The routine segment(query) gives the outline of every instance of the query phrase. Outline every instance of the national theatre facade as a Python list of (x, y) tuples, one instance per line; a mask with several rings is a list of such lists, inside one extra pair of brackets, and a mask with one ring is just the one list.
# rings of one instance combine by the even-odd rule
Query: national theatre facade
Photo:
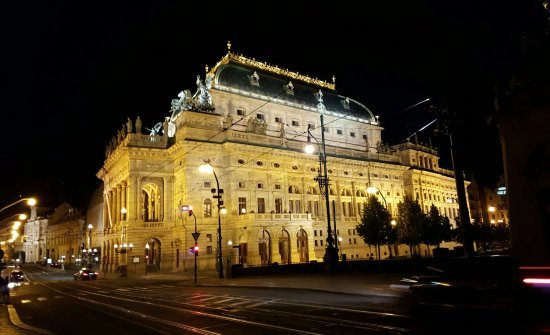
[[(325, 252), (327, 234), (326, 199), (314, 178), (319, 176), (320, 162), (319, 151), (309, 155), (303, 151), (309, 140), (321, 151), (324, 142), (332, 223), (336, 224), (340, 252), (349, 260), (367, 258), (376, 251), (355, 233), (370, 187), (377, 187), (379, 198), (395, 217), (398, 204), (405, 194), (412, 195), (427, 213), (432, 203), (453, 222), (458, 213), (455, 181), (451, 171), (440, 168), (437, 151), (429, 146), (409, 141), (391, 146), (383, 144), (381, 134), (383, 129), (377, 117), (362, 103), (336, 92), (334, 82), (323, 81), (234, 53), (230, 50), (213, 68), (207, 68), (204, 78), (197, 76), (197, 92), (183, 91), (172, 102), (172, 113), (145, 134), (139, 119), (130, 119), (112, 140), (106, 151), (106, 160), (97, 175), (103, 182), (103, 227), (97, 227), (95, 239), (102, 251), (102, 270), (113, 271), (117, 265), (133, 263), (146, 271), (181, 271), (192, 269), (195, 256), (189, 251), (195, 244), (192, 234), (197, 230), (199, 248), (198, 269), (217, 269), (220, 226), (223, 262), (241, 263), (245, 266), (321, 261)], [(396, 246), (393, 255), (406, 256), (407, 247)], [(211, 169), (205, 173), (199, 170), (206, 161)], [(193, 216), (186, 209), (192, 205)], [(325, 126), (321, 130), (321, 114)]]

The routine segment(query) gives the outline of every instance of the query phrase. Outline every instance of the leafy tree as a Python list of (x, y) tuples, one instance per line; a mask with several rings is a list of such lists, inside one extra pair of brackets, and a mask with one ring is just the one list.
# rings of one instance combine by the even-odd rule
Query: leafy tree
[(438, 246), (444, 241), (451, 241), (452, 237), (451, 226), (448, 218), (440, 214), (436, 206), (432, 204), (430, 212), (426, 218), (425, 224), (422, 228), (421, 233), (422, 240), (428, 247), (428, 252), (430, 252), (430, 245)]
[(402, 202), (398, 203), (398, 220), (397, 229), (398, 241), (408, 245), (412, 256), (413, 254), (413, 246), (418, 245), (421, 241), (421, 232), (422, 226), (425, 220), (425, 215), (422, 211), (418, 201), (412, 199), (411, 195), (406, 195)]
[(368, 244), (376, 246), (379, 260), (380, 258), (380, 245), (388, 243), (388, 233), (391, 229), (390, 215), (386, 208), (379, 202), (376, 196), (372, 195), (368, 197), (361, 221), (356, 227), (358, 235), (362, 237), (364, 241)]

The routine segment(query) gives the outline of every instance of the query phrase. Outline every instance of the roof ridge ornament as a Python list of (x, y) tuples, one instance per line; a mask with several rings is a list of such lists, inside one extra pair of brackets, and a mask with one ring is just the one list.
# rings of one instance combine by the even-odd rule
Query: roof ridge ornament
[(275, 65), (271, 65), (266, 62), (259, 61), (254, 58), (249, 58), (245, 56), (231, 52), (231, 44), (229, 40), (227, 44), (228, 49), (228, 53), (210, 69), (209, 73), (214, 75), (218, 68), (232, 61), (236, 63), (254, 68), (260, 70), (288, 77), (294, 80), (298, 80), (310, 84), (335, 91), (335, 78), (334, 75), (332, 84), (326, 81), (300, 74), (299, 72), (281, 68)]

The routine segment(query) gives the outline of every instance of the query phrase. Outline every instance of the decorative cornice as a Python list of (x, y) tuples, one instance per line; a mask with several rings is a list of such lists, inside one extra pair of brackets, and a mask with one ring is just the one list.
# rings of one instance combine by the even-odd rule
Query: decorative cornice
[(267, 62), (262, 62), (240, 55), (228, 51), (228, 53), (210, 70), (210, 74), (214, 75), (218, 68), (223, 65), (227, 64), (231, 61), (243, 65), (255, 68), (260, 70), (287, 77), (295, 80), (299, 80), (303, 82), (332, 90), (335, 90), (335, 83), (330, 83), (316, 78), (312, 78), (302, 74), (275, 66), (267, 64)]

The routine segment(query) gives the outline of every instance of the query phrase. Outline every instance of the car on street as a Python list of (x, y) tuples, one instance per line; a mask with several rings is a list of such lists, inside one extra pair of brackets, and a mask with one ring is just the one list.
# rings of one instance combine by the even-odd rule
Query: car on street
[(24, 272), (21, 270), (13, 270), (10, 275), (10, 282), (15, 282), (17, 283), (21, 282), (25, 280)]
[(97, 278), (98, 273), (86, 268), (83, 268), (74, 274), (74, 280), (89, 280), (91, 279), (96, 280)]

